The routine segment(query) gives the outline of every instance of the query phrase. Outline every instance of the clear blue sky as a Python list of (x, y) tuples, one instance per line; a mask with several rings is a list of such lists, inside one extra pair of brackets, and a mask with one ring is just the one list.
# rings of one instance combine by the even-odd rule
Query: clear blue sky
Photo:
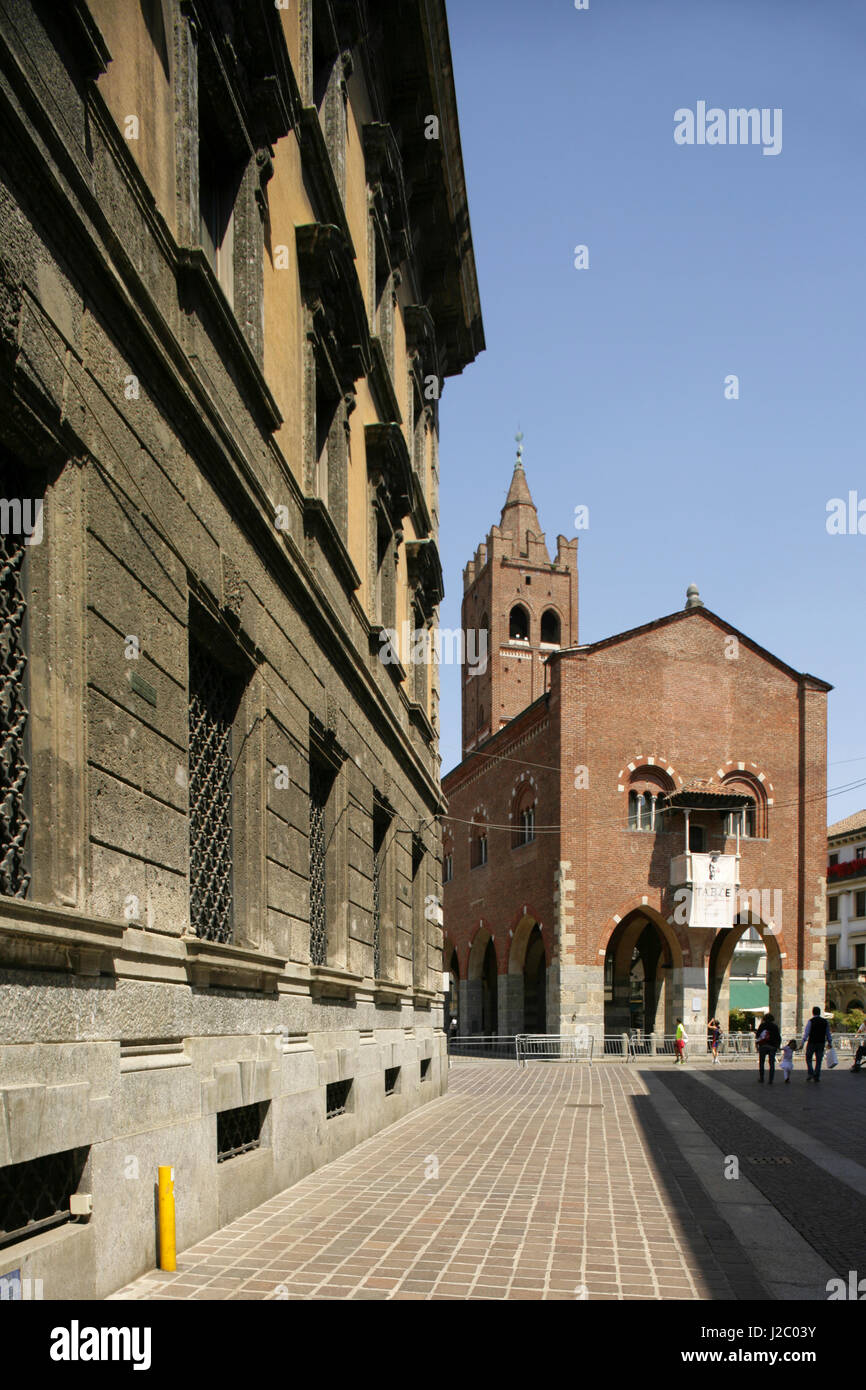
[[(791, 665), (830, 681), (830, 789), (866, 778), (862, 602), (866, 535), (828, 535), (826, 502), (855, 490), (866, 501), (864, 354), (866, 223), (863, 152), (866, 129), (866, 8), (852, 0), (597, 0), (580, 13), (569, 0), (450, 0), (449, 18), (472, 226), (487, 341), (487, 351), (443, 392), (441, 423), (441, 547), (446, 586), (441, 625), (459, 627), (463, 567), (498, 516), (511, 477), (518, 420), (523, 429), (527, 475), (550, 546), (559, 531), (572, 536), (575, 506), (590, 506), (590, 528), (580, 533), (580, 638), (587, 643), (682, 608), (688, 583), (696, 582), (707, 605)], [(678, 146), (673, 139), (675, 110), (711, 106), (782, 108), (782, 150), (766, 157), (759, 146)], [(442, 770), (460, 760), (459, 672), (442, 667)], [(866, 784), (829, 798), (831, 821), (866, 806)], [(724, 378), (739, 375), (740, 399), (724, 399)], [(589, 269), (574, 269), (575, 245), (589, 246)]]

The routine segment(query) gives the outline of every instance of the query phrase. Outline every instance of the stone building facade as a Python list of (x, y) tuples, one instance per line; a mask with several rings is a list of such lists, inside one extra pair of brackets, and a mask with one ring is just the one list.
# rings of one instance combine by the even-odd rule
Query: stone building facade
[(827, 914), (827, 1010), (845, 1012), (866, 1007), (866, 810), (862, 810), (828, 826)]
[(445, 1089), (441, 972), (438, 687), (430, 664), (381, 660), (384, 629), (432, 627), (443, 589), (437, 549), (438, 415), (442, 382), (472, 361), (484, 346), (443, 0), (297, 0), (284, 4), (213, 0), (10, 1), (0, 15), (0, 733), (0, 1268), (42, 1281), (44, 1297), (100, 1297), (154, 1264), (156, 1165), (174, 1166), (180, 1250)]
[(464, 572), (463, 622), (489, 626), (489, 668), (483, 678), (467, 670), (463, 685), (464, 760), (445, 777), (445, 951), (460, 1034), (578, 1033), (600, 1048), (604, 1035), (671, 1034), (679, 1017), (698, 1037), (713, 1014), (727, 1021), (731, 959), (737, 942), (754, 926), (765, 944), (771, 1006), (790, 1032), (824, 999), (825, 906), (826, 682), (795, 671), (705, 607), (693, 585), (683, 610), (601, 641), (580, 645), (577, 624), (577, 543), (560, 535), (552, 561), (531, 499), (520, 450), (502, 517)]

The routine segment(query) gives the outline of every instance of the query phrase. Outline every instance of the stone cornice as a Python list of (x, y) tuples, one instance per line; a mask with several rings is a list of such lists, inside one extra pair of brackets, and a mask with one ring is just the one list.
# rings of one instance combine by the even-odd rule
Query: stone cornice
[(366, 308), (355, 268), (352, 249), (340, 227), (332, 224), (313, 223), (296, 227), (296, 236), (299, 273), (303, 297), (313, 312), (314, 326), (327, 347), (329, 356), (337, 369), (343, 391), (352, 390), (357, 380), (368, 375), (373, 364)]
[(398, 527), (403, 518), (411, 511), (413, 484), (411, 462), (401, 426), (393, 422), (377, 422), (365, 425), (365, 440), (368, 471), (378, 490), (384, 506), (394, 526)]

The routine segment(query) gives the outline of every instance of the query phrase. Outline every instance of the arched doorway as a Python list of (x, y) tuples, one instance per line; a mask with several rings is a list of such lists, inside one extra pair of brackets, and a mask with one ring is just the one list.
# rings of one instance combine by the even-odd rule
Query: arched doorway
[(488, 943), (484, 954), (481, 973), (482, 991), (482, 1006), (481, 1033), (491, 1035), (496, 1034), (498, 1027), (498, 966), (495, 948), (491, 937)]
[(632, 1031), (661, 1034), (673, 1032), (673, 968), (682, 964), (681, 953), (675, 936), (668, 927), (642, 908), (627, 914), (612, 933), (605, 954), (604, 987), (604, 1033), (617, 1035)]
[(546, 958), (544, 944), (540, 929), (536, 923), (532, 929), (527, 946), (523, 972), (523, 1012), (524, 1032), (539, 1034), (546, 1032)]
[[(766, 958), (764, 970), (759, 979), (767, 982), (753, 1008), (768, 1008), (779, 1021), (782, 1016), (782, 964), (778, 943), (775, 935), (755, 912), (744, 912), (737, 915), (731, 928), (719, 931), (713, 940), (709, 955), (707, 975), (708, 987), (708, 1018), (718, 1017), (723, 1030), (727, 1030), (731, 1007), (731, 967), (735, 952), (742, 944), (743, 952), (753, 948), (756, 959)], [(739, 1007), (751, 1008), (745, 998)]]
[(482, 923), (475, 934), (469, 952), (466, 975), (462, 992), (465, 998), (465, 1007), (461, 1007), (460, 1023), (462, 1032), (473, 1035), (496, 1033), (498, 1023), (498, 961), (496, 947), (492, 932)]
[(458, 1032), (459, 1030), (459, 963), (456, 948), (452, 947), (448, 963), (449, 990), (446, 1002), (446, 1029), (450, 1030), (451, 1018), (458, 1018)]

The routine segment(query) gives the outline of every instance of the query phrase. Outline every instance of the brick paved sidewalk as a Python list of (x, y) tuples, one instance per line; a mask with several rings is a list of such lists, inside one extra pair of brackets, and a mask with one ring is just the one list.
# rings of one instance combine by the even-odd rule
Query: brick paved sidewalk
[(675, 1141), (658, 1119), (636, 1066), (538, 1064), (521, 1070), (512, 1063), (459, 1061), (451, 1068), (449, 1092), (182, 1254), (176, 1274), (148, 1273), (113, 1296), (128, 1299), (250, 1299), (299, 1298), (423, 1299), (681, 1299), (766, 1297), (745, 1256), (690, 1169), (679, 1161)]
[(777, 1071), (774, 1085), (758, 1085), (756, 1071), (712, 1076), (662, 1073), (654, 1082), (661, 1081), (724, 1154), (736, 1156), (744, 1175), (839, 1277), (847, 1277), (848, 1271), (866, 1268), (866, 1079), (841, 1068), (823, 1076), (820, 1085), (808, 1084), (803, 1070), (786, 1085)]

